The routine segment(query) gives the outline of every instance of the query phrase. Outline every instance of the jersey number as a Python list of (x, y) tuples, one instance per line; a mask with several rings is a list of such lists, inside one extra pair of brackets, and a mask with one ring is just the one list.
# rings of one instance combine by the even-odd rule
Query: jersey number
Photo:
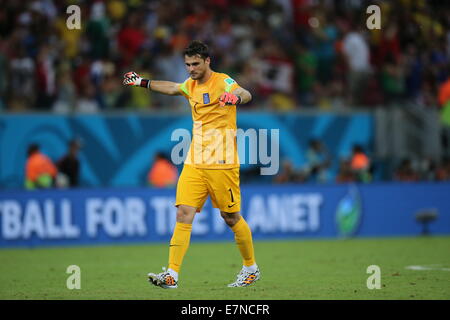
[(231, 202), (234, 202), (234, 199), (231, 187), (229, 190), (228, 188), (229, 192), (230, 190)]

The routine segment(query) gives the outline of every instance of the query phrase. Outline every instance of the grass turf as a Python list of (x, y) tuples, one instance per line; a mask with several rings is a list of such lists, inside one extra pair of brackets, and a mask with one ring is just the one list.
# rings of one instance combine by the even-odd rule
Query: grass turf
[[(255, 241), (256, 258), (262, 273), (262, 279), (252, 286), (245, 288), (226, 288), (227, 284), (233, 281), (241, 266), (239, 252), (233, 242), (208, 243), (192, 243), (185, 258), (178, 289), (166, 290), (150, 285), (146, 279), (147, 272), (160, 272), (162, 266), (166, 264), (168, 255), (168, 244), (160, 244), (30, 249), (0, 249), (0, 299), (150, 299), (161, 300), (178, 299), (185, 300), (206, 299), (210, 300), (243, 299), (281, 299), (285, 300), (334, 299), (450, 299), (450, 271), (440, 270), (409, 270), (404, 268), (409, 265), (425, 265), (438, 264), (442, 268), (450, 268), (450, 237), (407, 238), (274, 241)], [(70, 290), (66, 288), (66, 281), (69, 276), (66, 272), (68, 265), (78, 265), (81, 269), (81, 290)], [(381, 269), (381, 289), (369, 290), (365, 284), (369, 276), (366, 272), (369, 265), (378, 265)]]

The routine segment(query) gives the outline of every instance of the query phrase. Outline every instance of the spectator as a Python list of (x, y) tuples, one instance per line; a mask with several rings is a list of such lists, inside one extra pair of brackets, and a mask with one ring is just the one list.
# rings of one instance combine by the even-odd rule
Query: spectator
[(333, 79), (330, 76), (333, 72), (336, 57), (335, 44), (338, 38), (338, 31), (334, 21), (336, 17), (328, 10), (325, 15), (318, 13), (319, 23), (318, 27), (313, 29), (315, 41), (313, 46), (314, 54), (317, 59), (317, 73), (319, 81), (322, 85), (326, 85)]
[(450, 76), (449, 76), (446, 81), (441, 84), (439, 88), (438, 97), (438, 101), (441, 107), (445, 107), (448, 103), (450, 106)]
[(160, 188), (174, 187), (176, 184), (178, 176), (178, 172), (176, 166), (173, 165), (163, 153), (159, 152), (155, 155), (153, 164), (148, 173), (147, 178), (148, 184), (155, 187)]
[(108, 31), (111, 28), (108, 17), (106, 17), (105, 12), (105, 5), (102, 1), (97, 1), (92, 4), (90, 15), (90, 18), (87, 24), (86, 28), (86, 32), (87, 38), (89, 42), (90, 56), (94, 59), (100, 59), (108, 57), (109, 45)]
[(450, 75), (447, 80), (439, 87), (438, 97), (438, 101), (441, 108), (442, 137), (442, 144), (445, 156), (450, 156)]
[(450, 158), (448, 157), (444, 157), (442, 161), (436, 170), (436, 180), (439, 181), (449, 181), (450, 179)]
[(431, 157), (425, 157), (421, 159), (419, 159), (416, 172), (417, 171), (420, 180), (429, 181), (435, 181), (436, 179), (436, 172), (437, 166), (435, 160)]
[(40, 152), (39, 146), (36, 144), (31, 144), (28, 149), (27, 153), (26, 172), (25, 188), (29, 190), (37, 189), (42, 188), (51, 188), (54, 184), (57, 173), (58, 172), (56, 167), (53, 163), (47, 156)]
[(77, 139), (74, 139), (69, 142), (68, 146), (68, 150), (66, 154), (57, 162), (57, 166), (59, 171), (59, 175), (64, 175), (66, 181), (67, 179), (69, 187), (75, 187), (79, 186), (79, 182), (80, 162), (78, 158), (78, 152), (82, 146), (81, 141)]
[(405, 56), (405, 84), (407, 97), (411, 99), (416, 102), (421, 90), (423, 78), (424, 69), (424, 65), (423, 60), (418, 52), (417, 46), (414, 44), (410, 44), (407, 48)]
[(133, 63), (139, 54), (143, 44), (145, 40), (145, 35), (142, 21), (141, 20), (141, 15), (136, 12), (134, 12), (127, 16), (126, 17), (126, 22), (124, 26), (120, 31), (117, 38), (118, 44), (122, 59), (122, 67), (129, 66)]
[(344, 95), (344, 82), (340, 79), (333, 79), (331, 83), (328, 83), (330, 96), (329, 97), (329, 102), (332, 108), (337, 109), (341, 109), (343, 108), (345, 104)]
[(56, 94), (56, 81), (54, 63), (54, 53), (49, 46), (43, 45), (39, 50), (37, 58), (36, 69), (37, 91), (36, 108), (43, 110), (50, 110), (53, 105)]
[(419, 180), (419, 176), (413, 168), (412, 163), (410, 159), (404, 159), (396, 170), (394, 174), (394, 179), (398, 181), (407, 182), (412, 182), (417, 181)]
[[(157, 66), (156, 67), (157, 72), (156, 73), (155, 78), (166, 78), (171, 79), (176, 82), (181, 83), (185, 81), (187, 77), (186, 74), (184, 60), (181, 53), (179, 51), (175, 51), (171, 46), (167, 44), (162, 46), (160, 58)], [(183, 96), (177, 97), (169, 97), (165, 95), (154, 95), (154, 98), (158, 100), (159, 104), (162, 106), (173, 105), (184, 106), (185, 100)]]
[(376, 60), (377, 65), (381, 66), (389, 59), (395, 63), (399, 62), (401, 56), (400, 45), (398, 35), (398, 29), (395, 23), (391, 23), (386, 27), (386, 31), (381, 34), (381, 39), (378, 45), (378, 49), (374, 58)]
[(339, 183), (344, 183), (357, 182), (356, 177), (354, 172), (351, 167), (351, 163), (350, 160), (342, 160), (340, 163), (339, 169), (338, 173), (336, 177), (336, 182)]
[(10, 74), (11, 76), (9, 80), (10, 84), (10, 88), (11, 99), (10, 104), (14, 105), (18, 109), (25, 109), (29, 106), (34, 105), (36, 95), (35, 86), (36, 79), (34, 78), (35, 72), (35, 61), (30, 57), (26, 55), (25, 47), (19, 46), (16, 56), (10, 60)]
[(315, 182), (326, 182), (328, 179), (328, 174), (327, 170), (331, 163), (331, 159), (327, 149), (323, 144), (323, 143), (316, 139), (312, 139), (309, 143), (309, 147), (306, 153), (307, 164), (305, 169), (308, 181)]
[(63, 64), (58, 74), (58, 94), (55, 102), (53, 105), (53, 111), (57, 113), (68, 113), (74, 111), (75, 107), (76, 99), (76, 91), (75, 86), (72, 80), (71, 75), (68, 64)]
[(100, 111), (100, 106), (98, 102), (95, 98), (95, 89), (93, 86), (86, 82), (82, 90), (82, 92), (77, 102), (76, 107), (76, 111), (82, 113), (95, 113), (99, 111)]
[(389, 54), (386, 58), (381, 73), (381, 81), (382, 87), (385, 97), (385, 102), (388, 103), (399, 104), (404, 94), (404, 85), (405, 81), (404, 76), (404, 69), (401, 60), (401, 58), (395, 59), (394, 56)]
[(371, 178), (370, 170), (371, 163), (369, 157), (365, 153), (361, 145), (355, 145), (353, 148), (352, 156), (350, 160), (350, 165), (351, 169), (354, 173), (357, 181), (364, 182), (369, 182)]
[(318, 65), (316, 56), (303, 44), (298, 44), (296, 50), (297, 50), (296, 61), (296, 73), (298, 77), (297, 81), (298, 85), (299, 99), (301, 106), (312, 106), (315, 104), (313, 92), (314, 86), (317, 80), (316, 75), (317, 65)]
[(7, 72), (7, 61), (6, 56), (4, 53), (4, 43), (5, 42), (0, 39), (0, 111), (4, 111), (6, 108), (6, 102), (4, 98), (6, 94)]
[(280, 173), (274, 177), (273, 182), (278, 184), (289, 183), (300, 182), (304, 181), (304, 180), (303, 176), (294, 169), (291, 161), (289, 160), (285, 160), (284, 162), (283, 160), (282, 168)]
[(342, 48), (348, 67), (349, 104), (355, 106), (360, 105), (364, 94), (371, 69), (370, 60), (370, 52), (368, 44), (361, 31), (356, 30), (344, 23), (344, 35)]

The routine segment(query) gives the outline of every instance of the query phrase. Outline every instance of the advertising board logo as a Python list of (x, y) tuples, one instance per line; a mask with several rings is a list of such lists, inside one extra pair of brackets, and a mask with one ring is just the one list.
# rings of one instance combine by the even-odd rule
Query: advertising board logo
[(352, 236), (356, 233), (358, 228), (360, 224), (362, 212), (361, 207), (361, 201), (359, 193), (355, 186), (350, 186), (348, 191), (346, 195), (341, 199), (337, 207), (336, 214), (336, 222), (339, 235), (346, 237)]

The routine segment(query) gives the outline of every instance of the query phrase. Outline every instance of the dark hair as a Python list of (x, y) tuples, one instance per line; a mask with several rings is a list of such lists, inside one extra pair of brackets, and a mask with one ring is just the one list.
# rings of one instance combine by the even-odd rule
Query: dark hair
[(27, 156), (29, 156), (39, 151), (39, 145), (37, 143), (33, 143), (29, 145), (27, 151)]
[(166, 160), (170, 162), (171, 160), (169, 156), (165, 153), (161, 151), (159, 151), (155, 153), (154, 156), (155, 159), (162, 159)]
[(353, 152), (360, 152), (358, 153), (364, 152), (363, 147), (361, 145), (357, 144), (356, 143), (353, 147)]
[(75, 138), (71, 139), (68, 143), (68, 147), (71, 148), (80, 148), (82, 147), (82, 143), (81, 139), (77, 138)]
[(309, 141), (309, 145), (311, 146), (315, 146), (320, 145), (320, 141), (319, 140), (315, 138), (311, 138)]
[(186, 55), (190, 57), (198, 55), (203, 59), (205, 59), (209, 57), (209, 49), (207, 45), (202, 42), (198, 40), (193, 40), (184, 50), (182, 55)]

